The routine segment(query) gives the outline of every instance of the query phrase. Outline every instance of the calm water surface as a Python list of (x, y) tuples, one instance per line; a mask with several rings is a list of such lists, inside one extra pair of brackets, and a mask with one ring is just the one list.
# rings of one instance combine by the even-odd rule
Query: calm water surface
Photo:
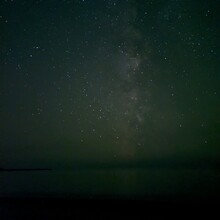
[(0, 196), (50, 196), (70, 196), (79, 195), (89, 197), (100, 195), (117, 197), (118, 196), (134, 197), (139, 196), (161, 196), (184, 195), (190, 195), (219, 196), (220, 192), (219, 188), (220, 184), (220, 173), (218, 170), (172, 169), (127, 169), (115, 169), (113, 170), (64, 170), (42, 171), (37, 171), (3, 172), (0, 173)]

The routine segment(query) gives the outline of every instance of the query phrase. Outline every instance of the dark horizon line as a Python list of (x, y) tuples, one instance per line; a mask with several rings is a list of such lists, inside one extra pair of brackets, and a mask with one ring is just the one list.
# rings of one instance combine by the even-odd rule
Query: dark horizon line
[(17, 171), (50, 171), (53, 169), (47, 168), (24, 168), (16, 169), (12, 168), (14, 169), (0, 168), (0, 173), (2, 171), (6, 172)]
[[(208, 159), (200, 160), (190, 160), (170, 159), (162, 160), (164, 159), (158, 159), (154, 160), (150, 160), (130, 161), (121, 161), (103, 162), (93, 161), (87, 162), (83, 161), (83, 162), (78, 161), (73, 164), (64, 166), (61, 168), (68, 169), (84, 169), (82, 170), (89, 169), (87, 170), (96, 169), (144, 169), (149, 168), (147, 169), (163, 168), (161, 169), (170, 168), (190, 168), (194, 169), (198, 168), (205, 169), (207, 168), (220, 169), (220, 162), (215, 160), (206, 160)], [(56, 170), (60, 168), (61, 167), (55, 166), (52, 168), (1, 168), (0, 166), (0, 171), (47, 171)]]

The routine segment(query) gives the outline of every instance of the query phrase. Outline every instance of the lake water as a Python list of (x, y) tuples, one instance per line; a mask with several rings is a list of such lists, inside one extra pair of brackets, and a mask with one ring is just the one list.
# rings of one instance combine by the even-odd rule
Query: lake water
[(220, 192), (219, 188), (220, 184), (220, 171), (207, 169), (206, 170), (190, 169), (114, 169), (110, 170), (64, 170), (42, 171), (30, 171), (8, 172), (0, 172), (0, 197), (23, 196), (55, 196), (62, 197), (81, 196), (90, 197), (101, 196), (135, 198), (141, 196), (151, 197), (152, 196), (173, 196), (177, 195), (184, 196), (219, 196)]

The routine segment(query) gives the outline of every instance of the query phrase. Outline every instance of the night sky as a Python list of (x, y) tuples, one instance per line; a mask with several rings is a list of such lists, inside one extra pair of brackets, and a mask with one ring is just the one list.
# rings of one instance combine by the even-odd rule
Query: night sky
[(133, 164), (151, 161), (183, 161), (190, 164), (192, 161), (210, 163), (217, 162), (220, 157), (220, 46), (219, 10), (220, 0), (155, 0), (150, 1), (132, 0), (18, 0), (5, 0), (0, 2), (0, 147), (0, 167), (47, 167), (51, 168), (72, 167), (77, 164)]

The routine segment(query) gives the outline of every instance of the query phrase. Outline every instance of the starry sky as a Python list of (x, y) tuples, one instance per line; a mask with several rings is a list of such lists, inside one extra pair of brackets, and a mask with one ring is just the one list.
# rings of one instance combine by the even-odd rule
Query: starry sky
[(0, 167), (72, 167), (77, 164), (134, 163), (153, 161), (166, 161), (181, 160), (186, 162), (195, 161), (204, 161), (208, 163), (219, 160), (220, 154), (220, 61), (220, 47), (219, 12), (220, 0), (159, 0), (155, 1), (145, 0), (46, 0), (5, 0), (0, 3), (0, 122)]

